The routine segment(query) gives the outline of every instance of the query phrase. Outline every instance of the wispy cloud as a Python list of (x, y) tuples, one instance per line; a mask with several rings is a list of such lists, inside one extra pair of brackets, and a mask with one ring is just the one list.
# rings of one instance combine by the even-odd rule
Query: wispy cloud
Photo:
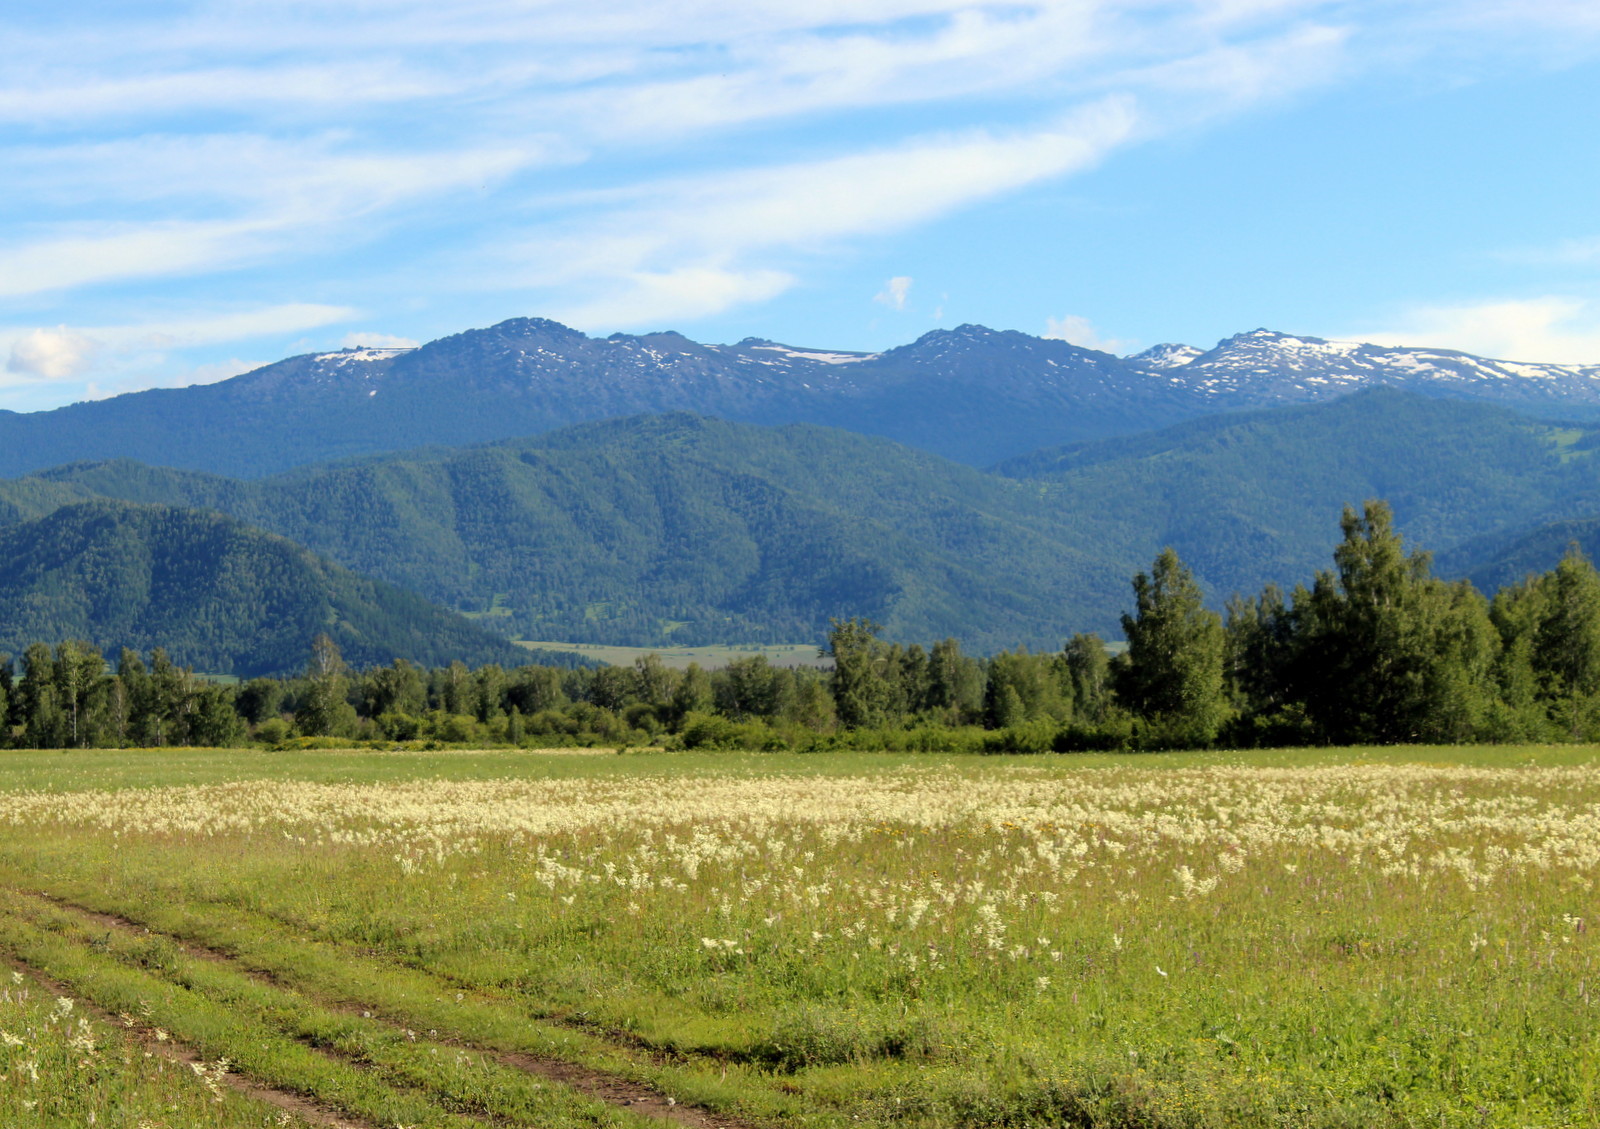
[(1543, 297), (1417, 308), (1402, 315), (1395, 325), (1373, 332), (1360, 332), (1343, 336), (1380, 344), (1447, 347), (1497, 359), (1551, 363), (1600, 365), (1600, 304), (1566, 295)]
[(874, 301), (897, 311), (904, 311), (907, 307), (908, 298), (914, 281), (910, 276), (897, 276), (889, 279), (883, 290), (874, 296)]
[(1049, 318), (1043, 336), (1050, 339), (1059, 339), (1081, 347), (1116, 354), (1125, 353), (1138, 346), (1135, 341), (1103, 337), (1088, 318), (1078, 315), (1066, 315), (1060, 318)]
[[(411, 302), (437, 294), (498, 292), (528, 308), (596, 328), (681, 321), (772, 299), (810, 280), (820, 262), (1031, 186), (1082, 173), (1122, 148), (1282, 101), (1373, 67), (1470, 42), (1483, 54), (1545, 44), (1567, 57), (1600, 44), (1600, 9), (1590, 0), (832, 0), (686, 0), (668, 5), (637, 0), (365, 0), (336, 6), (279, 0), (180, 0), (163, 6), (111, 6), (89, 20), (40, 6), (0, 16), (0, 117), (7, 192), (0, 199), (0, 320), (46, 324), (161, 320), (96, 310), (95, 302), (127, 303), (132, 285), (162, 288), (162, 301), (284, 293), (286, 276), (327, 283), (317, 296), (385, 290)], [(65, 338), (20, 365), (98, 373), (122, 354), (112, 345), (67, 359)]]
[(555, 315), (587, 327), (602, 316), (629, 324), (649, 323), (666, 316), (698, 316), (780, 293), (795, 280), (791, 272), (750, 260), (773, 255), (784, 261), (837, 248), (839, 241), (901, 230), (994, 195), (1091, 165), (1135, 130), (1138, 114), (1126, 99), (1108, 99), (1076, 113), (1051, 128), (999, 137), (985, 132), (921, 140), (915, 144), (809, 163), (666, 181), (596, 199), (602, 210), (563, 232), (537, 233), (511, 250), (521, 267), (514, 273), (488, 276), (495, 286), (513, 282), (532, 288), (597, 288), (607, 295), (560, 307)]
[[(314, 329), (350, 320), (359, 314), (352, 308), (320, 304), (298, 303), (214, 313), (198, 313), (145, 323), (71, 327), (0, 327), (0, 347), (8, 357), (0, 387), (49, 382), (62, 384), (91, 379), (102, 387), (128, 385), (131, 372), (145, 372), (163, 363), (170, 352), (198, 346), (232, 343)], [(142, 377), (137, 386), (150, 386), (152, 378)]]

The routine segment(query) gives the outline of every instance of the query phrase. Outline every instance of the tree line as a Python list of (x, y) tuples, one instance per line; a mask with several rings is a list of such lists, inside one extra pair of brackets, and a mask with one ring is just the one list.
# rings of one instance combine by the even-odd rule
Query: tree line
[(1433, 577), (1428, 553), (1406, 549), (1385, 503), (1344, 512), (1332, 567), (1287, 594), (1275, 587), (1229, 600), (1222, 615), (1207, 608), (1192, 574), (1170, 548), (1133, 581), (1133, 609), (1122, 618), (1127, 648), (1114, 656), (1094, 634), (1075, 635), (1057, 653), (1003, 652), (983, 659), (965, 654), (953, 638), (926, 647), (886, 642), (866, 619), (835, 620), (827, 640), (832, 670), (778, 668), (757, 654), (715, 670), (673, 669), (651, 654), (626, 667), (567, 669), (541, 665), (426, 668), (403, 660), (357, 672), (346, 665), (332, 638), (317, 635), (303, 676), (224, 684), (175, 665), (159, 648), (146, 656), (124, 649), (114, 665), (89, 643), (34, 644), (16, 664), (0, 655), (0, 743), (29, 747), (350, 743), (663, 745), (692, 748), (813, 749), (835, 747), (1023, 752), (1229, 746), (1597, 739), (1600, 735), (1600, 573), (1574, 549), (1552, 569), (1486, 598), (1466, 582)]

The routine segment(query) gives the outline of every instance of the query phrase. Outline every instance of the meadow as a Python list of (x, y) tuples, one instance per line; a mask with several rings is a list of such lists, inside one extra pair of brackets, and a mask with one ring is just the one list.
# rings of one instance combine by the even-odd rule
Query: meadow
[(17, 977), (0, 1001), (0, 1121), (7, 1125), (692, 1126), (1592, 1126), (1600, 1122), (1600, 1026), (1596, 1025), (1595, 877), (1600, 876), (1600, 762), (1591, 746), (1298, 750), (1293, 752), (970, 758), (879, 754), (265, 753), (234, 749), (0, 754), (0, 950)]

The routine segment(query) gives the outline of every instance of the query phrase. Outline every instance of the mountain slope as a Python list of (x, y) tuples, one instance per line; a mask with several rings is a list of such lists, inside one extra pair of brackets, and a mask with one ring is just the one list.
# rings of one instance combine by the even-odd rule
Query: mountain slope
[(349, 456), (409, 449), (429, 443), (463, 445), (534, 434), (585, 421), (677, 410), (766, 425), (808, 422), (877, 435), (978, 466), (1049, 445), (1128, 434), (1220, 412), (1323, 400), (1379, 384), (1569, 416), (1600, 414), (1600, 368), (1492, 361), (1446, 350), (1389, 348), (1258, 331), (1228, 338), (1209, 351), (1165, 344), (1124, 359), (1055, 340), (970, 325), (931, 331), (912, 343), (877, 354), (793, 347), (753, 338), (731, 345), (702, 345), (674, 332), (594, 338), (545, 319), (521, 318), (439, 339), (415, 349), (357, 349), (293, 357), (217, 384), (142, 392), (27, 415), (0, 411), (0, 475), (24, 474), (67, 462), (118, 457), (251, 478)]
[(44, 517), (0, 529), (0, 651), (18, 652), (33, 642), (83, 638), (106, 648), (164, 646), (176, 661), (213, 673), (245, 675), (294, 671), (303, 668), (312, 636), (326, 630), (356, 667), (384, 663), (398, 656), (437, 665), (458, 658), (470, 662), (524, 663), (530, 656), (475, 625), (388, 584), (360, 577), (281, 538), (256, 530), (224, 516), (166, 507), (98, 501), (67, 505)]
[(1193, 420), (1150, 434), (1082, 443), (1007, 461), (992, 475), (884, 440), (808, 425), (766, 428), (679, 414), (587, 423), (531, 438), (467, 448), (433, 448), (306, 467), (248, 481), (120, 462), (72, 465), (0, 485), (0, 508), (89, 495), (216, 510), (298, 541), (360, 572), (398, 584), (514, 637), (642, 644), (820, 639), (830, 617), (869, 615), (906, 641), (956, 635), (971, 648), (1056, 647), (1073, 630), (1115, 631), (1129, 600), (1128, 579), (1167, 545), (1175, 547), (1217, 600), (1270, 582), (1292, 586), (1329, 565), (1341, 508), (1373, 496), (1389, 499), (1408, 538), (1442, 554), (1477, 540), (1522, 532), (1533, 524), (1600, 513), (1600, 429), (1535, 421), (1506, 409), (1380, 388), (1338, 400)]
[(1079, 624), (1111, 629), (1126, 573), (1063, 540), (1060, 512), (1037, 489), (882, 440), (802, 424), (775, 430), (674, 414), (582, 425), (540, 437), (475, 448), (425, 450), (312, 467), (252, 482), (120, 462), (71, 465), (27, 481), (133, 501), (215, 509), (301, 542), (364, 574), (382, 577), (439, 603), (486, 615), (484, 623), (520, 637), (639, 643), (820, 639), (831, 616), (871, 615), (900, 637), (926, 639), (957, 633), (974, 646), (1056, 645)]
[(1571, 425), (1540, 423), (1501, 407), (1435, 399), (1394, 389), (1378, 388), (1331, 402), (1201, 419), (1146, 435), (1071, 445), (1004, 462), (996, 469), (1014, 477), (1049, 481), (1064, 509), (1079, 515), (1080, 534), (1120, 560), (1148, 561), (1163, 545), (1172, 545), (1216, 595), (1308, 580), (1315, 569), (1329, 567), (1341, 506), (1374, 497), (1390, 500), (1400, 527), (1413, 542), (1441, 553), (1469, 540), (1569, 515), (1600, 512), (1600, 463), (1593, 454), (1596, 432)]
[(1575, 546), (1592, 560), (1600, 559), (1600, 515), (1540, 523), (1529, 527), (1471, 540), (1440, 556), (1440, 566), (1454, 574), (1465, 575), (1481, 590), (1492, 592), (1507, 585), (1518, 583), (1527, 576), (1549, 571), (1571, 547)]
[(1108, 434), (1192, 415), (1187, 393), (1164, 386), (1112, 356), (1053, 341), (969, 326), (927, 334), (916, 343), (878, 356), (798, 349), (753, 339), (731, 346), (700, 345), (676, 333), (594, 339), (544, 319), (516, 319), (432, 342), (414, 350), (366, 349), (291, 358), (215, 385), (145, 392), (28, 415), (0, 412), (0, 475), (22, 474), (65, 462), (119, 457), (250, 477), (355, 454), (398, 450), (429, 443), (460, 445), (546, 431), (573, 423), (634, 414), (684, 410), (766, 425), (804, 421), (845, 426), (978, 463), (1063, 438)]

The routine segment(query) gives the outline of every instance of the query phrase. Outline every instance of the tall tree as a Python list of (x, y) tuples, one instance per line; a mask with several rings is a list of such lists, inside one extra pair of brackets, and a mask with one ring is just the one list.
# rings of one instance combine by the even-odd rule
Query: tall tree
[(1103, 719), (1112, 699), (1110, 669), (1110, 659), (1104, 643), (1098, 635), (1079, 633), (1071, 637), (1064, 646), (1061, 658), (1071, 691), (1074, 713), (1079, 720), (1094, 723)]
[(65, 740), (72, 747), (81, 747), (87, 744), (95, 744), (95, 701), (103, 692), (102, 680), (105, 673), (105, 660), (99, 649), (90, 643), (69, 640), (57, 646), (53, 664), (53, 673), (63, 717)]
[(1342, 540), (1334, 553), (1337, 573), (1320, 573), (1312, 590), (1296, 603), (1299, 637), (1294, 683), (1310, 719), (1325, 739), (1341, 743), (1470, 740), (1491, 711), (1496, 692), (1492, 677), (1500, 640), (1488, 616), (1486, 601), (1465, 582), (1450, 584), (1432, 577), (1430, 555), (1421, 551), (1407, 553), (1385, 502), (1368, 500), (1360, 513), (1347, 506), (1341, 519)]
[(338, 735), (348, 730), (354, 722), (354, 712), (346, 700), (348, 683), (347, 669), (337, 643), (326, 633), (318, 633), (313, 640), (306, 675), (309, 686), (300, 708), (296, 714), (296, 724), (304, 734), (315, 736)]
[[(1600, 574), (1574, 545), (1552, 571), (1499, 591), (1491, 607), (1491, 614), (1503, 647), (1498, 666), (1502, 694), (1509, 709), (1522, 712), (1531, 703), (1545, 722), (1567, 737), (1592, 739), (1600, 733)], [(1525, 726), (1519, 736), (1537, 737), (1539, 726)]]
[(62, 747), (65, 742), (65, 726), (54, 676), (54, 657), (49, 646), (43, 643), (34, 643), (24, 653), (22, 678), (17, 686), (17, 704), (18, 720), (23, 728), (22, 742), (33, 748)]
[(850, 728), (881, 724), (887, 720), (899, 688), (891, 684), (887, 667), (890, 662), (889, 647), (877, 637), (881, 627), (868, 619), (853, 618), (845, 621), (832, 620), (825, 654), (833, 658), (834, 666), (830, 682), (837, 716), (841, 725)]
[(1117, 679), (1118, 697), (1148, 723), (1152, 737), (1160, 744), (1207, 745), (1214, 740), (1228, 713), (1224, 684), (1224, 634), (1220, 616), (1204, 607), (1202, 593), (1193, 575), (1169, 546), (1157, 557), (1149, 574), (1141, 573), (1134, 579), (1135, 613), (1121, 618), (1128, 645)]

